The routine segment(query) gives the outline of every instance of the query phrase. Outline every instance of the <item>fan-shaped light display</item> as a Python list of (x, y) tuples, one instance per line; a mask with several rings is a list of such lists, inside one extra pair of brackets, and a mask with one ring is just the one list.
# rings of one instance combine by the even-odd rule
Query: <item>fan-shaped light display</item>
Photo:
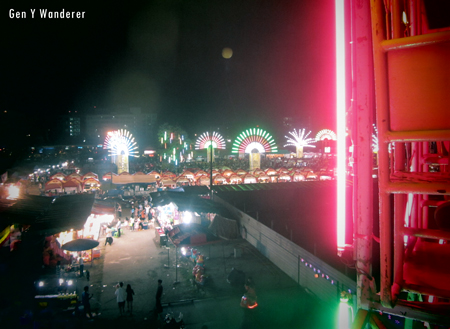
[(213, 132), (211, 136), (209, 133), (210, 132), (206, 132), (201, 135), (198, 138), (196, 142), (195, 149), (197, 150), (210, 148), (211, 143), (213, 148), (221, 149), (225, 149), (226, 148), (224, 139), (219, 133)]
[(300, 129), (297, 131), (294, 129), (293, 131), (288, 133), (293, 137), (293, 138), (286, 136), (288, 144), (284, 145), (285, 146), (294, 146), (298, 148), (301, 147), (317, 147), (314, 145), (308, 145), (316, 142), (316, 139), (312, 138), (308, 138), (308, 137), (311, 132), (310, 130), (306, 135), (305, 133), (305, 129)]
[(278, 152), (276, 144), (273, 138), (269, 133), (264, 130), (260, 128), (252, 128), (244, 131), (237, 137), (233, 144), (232, 153), (251, 153), (255, 148), (261, 153), (274, 152)]
[(107, 150), (108, 148), (109, 156), (125, 155), (128, 156), (138, 157), (138, 147), (136, 142), (134, 138), (130, 132), (124, 129), (121, 129), (116, 131), (108, 132), (104, 145)]
[(330, 140), (337, 140), (336, 133), (329, 129), (323, 129), (316, 134), (315, 140), (318, 141), (322, 141), (327, 139)]

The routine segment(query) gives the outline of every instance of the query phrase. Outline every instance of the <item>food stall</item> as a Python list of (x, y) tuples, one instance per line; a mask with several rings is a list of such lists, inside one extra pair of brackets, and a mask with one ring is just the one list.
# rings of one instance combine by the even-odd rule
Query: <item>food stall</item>
[(55, 178), (56, 179), (49, 180), (45, 185), (45, 192), (51, 192), (62, 193), (63, 191), (63, 181), (60, 180)]
[(155, 237), (156, 241), (161, 247), (163, 246), (167, 246), (167, 241), (168, 243), (167, 237), (164, 230), (160, 227), (155, 227)]
[(64, 276), (59, 276), (49, 275), (40, 277), (35, 283), (35, 294), (34, 299), (37, 310), (43, 310), (47, 308), (52, 309), (75, 310), (78, 300), (78, 294), (77, 281), (75, 273), (64, 273)]
[(101, 185), (100, 181), (98, 179), (94, 178), (88, 178), (83, 180), (83, 191), (87, 192), (88, 191), (94, 191), (100, 189)]

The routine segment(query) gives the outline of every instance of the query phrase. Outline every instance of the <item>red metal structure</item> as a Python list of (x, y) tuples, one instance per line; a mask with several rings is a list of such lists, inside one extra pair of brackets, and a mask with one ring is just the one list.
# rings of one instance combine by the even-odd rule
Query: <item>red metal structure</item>
[[(365, 1), (351, 0), (348, 7), (351, 19), (351, 102), (347, 125), (351, 132), (354, 154), (354, 217), (353, 247), (358, 277), (357, 301), (359, 312), (353, 324), (353, 328), (365, 328), (369, 320), (373, 327), (385, 328), (379, 318), (380, 311), (405, 318), (404, 328), (415, 328), (418, 322), (431, 328), (439, 325), (450, 326), (450, 79), (450, 28), (449, 1), (431, 0), (377, 0)], [(378, 129), (379, 148), (378, 157), (378, 190), (372, 191), (374, 162), (371, 147), (372, 125), (374, 121)], [(380, 243), (380, 288), (376, 287), (372, 271), (372, 250), (375, 243)], [(378, 220), (373, 214), (373, 193), (378, 194), (379, 232), (373, 232), (374, 222)]]

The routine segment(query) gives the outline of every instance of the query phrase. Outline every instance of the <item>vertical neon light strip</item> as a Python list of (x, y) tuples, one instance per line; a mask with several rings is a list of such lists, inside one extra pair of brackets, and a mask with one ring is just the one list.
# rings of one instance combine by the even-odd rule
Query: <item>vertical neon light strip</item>
[(345, 80), (345, 30), (344, 7), (344, 0), (335, 0), (336, 40), (336, 102), (337, 134), (337, 243), (338, 253), (342, 252), (345, 247), (345, 237), (346, 227), (345, 223), (346, 207), (346, 196), (345, 192), (346, 176), (346, 131), (345, 126), (346, 122), (345, 93), (346, 95)]

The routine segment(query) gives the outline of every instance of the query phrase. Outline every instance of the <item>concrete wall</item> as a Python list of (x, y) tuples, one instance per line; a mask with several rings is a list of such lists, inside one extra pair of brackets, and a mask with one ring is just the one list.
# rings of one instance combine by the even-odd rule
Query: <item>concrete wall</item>
[[(356, 282), (327, 264), (320, 259), (254, 219), (215, 195), (214, 201), (221, 203), (231, 211), (238, 219), (242, 237), (252, 244), (265, 256), (300, 285), (316, 296), (325, 303), (335, 304), (339, 299), (339, 295), (342, 290), (349, 291), (356, 296)], [(318, 278), (314, 277), (317, 273)]]

